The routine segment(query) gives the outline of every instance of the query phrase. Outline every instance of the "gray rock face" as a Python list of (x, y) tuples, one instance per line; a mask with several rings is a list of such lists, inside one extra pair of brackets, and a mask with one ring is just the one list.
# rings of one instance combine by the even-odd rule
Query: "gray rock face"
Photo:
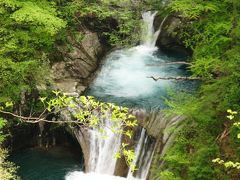
[[(181, 38), (180, 39), (180, 35), (181, 29), (189, 22), (185, 22), (182, 18), (177, 15), (167, 16), (162, 26), (160, 35), (159, 36), (157, 40), (156, 44), (160, 49), (169, 51), (178, 52), (187, 56), (191, 55), (192, 51), (191, 50), (186, 48)], [(158, 29), (159, 29), (160, 25), (164, 18), (157, 16), (155, 19), (154, 24), (155, 30)]]
[[(157, 46), (162, 47), (166, 47), (168, 48), (172, 46), (177, 46), (182, 45), (180, 40), (178, 36), (176, 36), (176, 32), (177, 32), (180, 27), (181, 29), (182, 24), (181, 19), (176, 16), (168, 16), (162, 27), (162, 29), (161, 33), (158, 38), (157, 42)], [(159, 29), (158, 28), (161, 23), (163, 19), (164, 18), (158, 17), (157, 16), (154, 23), (155, 29)]]
[[(148, 135), (153, 137), (156, 139), (155, 150), (154, 155), (161, 156), (163, 156), (171, 145), (174, 143), (175, 134), (177, 129), (181, 127), (181, 123), (185, 118), (186, 117), (173, 115), (171, 116), (167, 116), (166, 113), (159, 111), (146, 112), (146, 110), (142, 110), (138, 109), (139, 110), (132, 110), (134, 111), (132, 113), (136, 116), (139, 121), (140, 126), (144, 127), (146, 130)], [(162, 161), (157, 161), (156, 157), (151, 164), (151, 166), (153, 165), (162, 166), (164, 162)], [(147, 180), (148, 179), (152, 179), (151, 174), (151, 172), (149, 172)]]
[(150, 136), (154, 137), (156, 139), (162, 139), (162, 142), (165, 143), (167, 142), (169, 138), (173, 133), (174, 132), (169, 131), (171, 128), (179, 126), (179, 123), (184, 120), (184, 117), (182, 116), (176, 116), (174, 115), (170, 116), (166, 115), (166, 113), (160, 111), (156, 111), (148, 112), (145, 110), (140, 109), (136, 110), (132, 110), (132, 112), (136, 117), (138, 120), (139, 124), (147, 130), (147, 134)]
[(55, 89), (58, 89), (66, 93), (79, 93), (83, 92), (88, 84), (92, 74), (97, 68), (99, 63), (99, 57), (103, 53), (103, 49), (98, 38), (97, 34), (88, 30), (84, 30), (84, 32), (78, 32), (83, 34), (84, 33), (83, 37), (80, 41), (76, 41), (77, 37), (73, 37), (73, 35), (69, 35), (68, 38), (70, 49), (66, 45), (59, 47), (58, 46), (59, 50), (62, 54), (64, 61), (59, 61), (52, 65), (52, 72), (54, 83)]
[(89, 172), (90, 166), (89, 168), (89, 164), (88, 161), (89, 163), (90, 153), (90, 140), (89, 133), (87, 133), (87, 130), (81, 127), (77, 128), (74, 128), (73, 131), (74, 134), (81, 147), (83, 154), (84, 158), (84, 162), (85, 172)]

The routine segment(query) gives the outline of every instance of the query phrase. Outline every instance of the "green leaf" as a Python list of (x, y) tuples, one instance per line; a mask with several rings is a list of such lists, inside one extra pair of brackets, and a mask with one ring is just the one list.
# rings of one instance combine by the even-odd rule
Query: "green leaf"
[(13, 102), (6, 102), (5, 105), (6, 108), (13, 107)]

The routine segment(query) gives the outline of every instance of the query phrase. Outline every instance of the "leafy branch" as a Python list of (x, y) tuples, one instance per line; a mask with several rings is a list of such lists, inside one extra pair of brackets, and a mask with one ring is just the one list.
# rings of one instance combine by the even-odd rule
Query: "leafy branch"
[[(226, 168), (235, 168), (239, 170), (240, 170), (240, 162), (236, 162), (228, 161), (227, 162), (219, 158), (214, 159), (211, 161), (214, 163), (218, 163), (216, 164), (222, 165)], [(228, 114), (227, 117), (231, 122), (234, 118), (235, 120), (235, 117), (238, 113), (235, 111), (233, 111), (230, 109), (228, 110), (227, 111)], [(238, 127), (236, 128), (240, 128), (240, 122), (238, 121), (234, 123), (233, 122), (233, 126)], [(237, 137), (239, 140), (240, 138), (240, 132), (238, 132)], [(223, 136), (222, 134), (221, 138)]]
[[(86, 128), (94, 129), (100, 132), (101, 137), (107, 138), (104, 129), (109, 128), (113, 133), (118, 134), (124, 135), (128, 138), (132, 138), (133, 134), (132, 129), (137, 126), (137, 118), (130, 113), (128, 108), (124, 107), (117, 106), (111, 103), (105, 103), (97, 101), (94, 97), (90, 96), (84, 96), (76, 97), (68, 96), (57, 91), (53, 91), (55, 98), (40, 97), (39, 99), (43, 105), (43, 110), (40, 115), (35, 117), (29, 116), (25, 116), (19, 115), (5, 109), (13, 109), (13, 102), (5, 102), (4, 105), (0, 106), (0, 115), (11, 116), (18, 119), (22, 122), (29, 123), (36, 123), (43, 122), (59, 124), (70, 124), (80, 126)], [(127, 148), (127, 144), (120, 148), (120, 156), (123, 155), (127, 163), (132, 171), (136, 170), (135, 169), (135, 164), (133, 164), (133, 158), (135, 158), (134, 151)], [(50, 114), (62, 114), (60, 113), (69, 115), (71, 117), (64, 120), (60, 119), (54, 121), (48, 118)], [(109, 126), (106, 125), (106, 121), (111, 121)]]

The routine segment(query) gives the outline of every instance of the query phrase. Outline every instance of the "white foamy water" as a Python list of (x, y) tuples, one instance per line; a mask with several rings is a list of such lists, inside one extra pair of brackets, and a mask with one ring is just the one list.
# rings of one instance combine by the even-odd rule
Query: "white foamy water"
[(86, 173), (78, 171), (74, 171), (69, 173), (65, 176), (65, 180), (126, 180), (126, 178), (114, 176), (107, 175), (95, 173)]
[[(155, 45), (161, 29), (160, 29), (155, 32), (153, 24), (157, 12), (153, 13), (149, 11), (142, 14), (143, 20), (143, 28), (141, 45), (128, 49), (119, 50), (115, 51), (108, 56), (106, 61), (101, 71), (98, 75), (94, 83), (94, 87), (95, 93), (100, 94), (104, 93), (104, 94), (113, 96), (118, 97), (132, 97), (147, 96), (157, 91), (156, 84), (152, 79), (147, 78), (148, 76), (159, 75), (164, 76), (166, 73), (162, 71), (155, 71), (151, 68), (150, 68), (145, 65), (149, 63), (160, 62), (164, 62), (164, 60), (157, 57), (154, 54), (158, 49)], [(165, 81), (162, 85), (166, 83)]]
[(115, 153), (117, 153), (119, 150), (121, 142), (121, 135), (119, 134), (113, 133), (111, 129), (109, 128), (113, 126), (113, 122), (109, 119), (111, 118), (109, 116), (108, 118), (104, 120), (104, 136), (106, 136), (106, 138), (101, 137), (101, 135), (98, 129), (89, 130), (88, 132), (90, 136), (89, 135), (90, 141), (90, 155), (88, 165), (89, 163), (89, 172), (93, 172), (106, 174), (113, 175), (115, 170), (116, 162), (117, 160), (113, 157)]
[[(128, 50), (122, 50), (116, 51), (110, 55), (102, 70), (98, 75), (94, 83), (94, 89), (97, 91), (95, 92), (100, 94), (102, 93), (117, 97), (137, 97), (142, 95), (147, 96), (152, 94), (157, 91), (156, 86), (157, 83), (152, 79), (146, 77), (156, 75), (165, 75), (165, 72), (153, 72), (151, 68), (150, 68), (145, 65), (151, 61), (164, 61), (153, 56), (153, 54), (157, 48), (153, 48), (144, 46), (138, 46)], [(164, 85), (168, 82), (163, 82)]]

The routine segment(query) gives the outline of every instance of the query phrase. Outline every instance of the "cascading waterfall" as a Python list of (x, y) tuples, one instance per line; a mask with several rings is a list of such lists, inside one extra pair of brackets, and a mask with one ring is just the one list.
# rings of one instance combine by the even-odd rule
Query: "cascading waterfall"
[(160, 67), (148, 66), (148, 64), (159, 63), (164, 63), (168, 57), (160, 57), (156, 55), (158, 49), (155, 44), (160, 33), (164, 22), (166, 19), (165, 17), (159, 28), (155, 33), (153, 24), (156, 13), (146, 12), (143, 15), (143, 32), (141, 44), (138, 46), (128, 49), (117, 50), (108, 55), (105, 62), (93, 83), (88, 90), (87, 94), (93, 95), (100, 98), (104, 101), (111, 102), (125, 106), (144, 108), (147, 106), (151, 107), (160, 106), (164, 106), (164, 104), (158, 97), (166, 95), (166, 87), (172, 85), (173, 81), (161, 81), (161, 83), (157, 83), (148, 77), (153, 76), (160, 77), (180, 75), (184, 73), (181, 69), (176, 68), (172, 68), (172, 66), (164, 67)]
[[(146, 68), (145, 61), (151, 59), (156, 59), (153, 54), (157, 49), (155, 45), (157, 39), (161, 30), (161, 29), (155, 32), (153, 24), (157, 12), (152, 13), (150, 12), (146, 12), (142, 14), (144, 25), (142, 44), (129, 50), (119, 50), (112, 53), (99, 74), (94, 83), (95, 90), (105, 89), (106, 94), (112, 95), (116, 97), (138, 97), (142, 95), (151, 94), (157, 84), (149, 80), (145, 78), (153, 72), (149, 70), (142, 71)], [(96, 130), (90, 130), (90, 146), (89, 171), (113, 175), (116, 163), (109, 154), (113, 154), (119, 150), (121, 141), (121, 137), (112, 133), (110, 129), (105, 129), (109, 138), (105, 139), (100, 139)], [(154, 143), (149, 145), (149, 138), (143, 128), (141, 134), (136, 150), (136, 156), (137, 154), (136, 164), (139, 169), (137, 173), (134, 174), (134, 177), (141, 179), (146, 179), (150, 166), (154, 148)], [(135, 82), (138, 78), (142, 78), (143, 84), (136, 84)], [(110, 126), (110, 120), (104, 122), (106, 126)], [(133, 178), (133, 175), (129, 172), (128, 179)], [(136, 89), (141, 90), (138, 95)], [(121, 77), (124, 73), (125, 77)], [(160, 28), (162, 28), (162, 22)], [(102, 95), (102, 92), (98, 93)]]
[[(154, 27), (154, 19), (157, 13), (158, 12), (153, 13), (149, 11), (142, 14), (144, 24), (141, 45), (129, 49), (117, 50), (109, 54), (101, 70), (87, 92), (87, 95), (92, 95), (108, 102), (113, 102), (119, 105), (131, 107), (146, 108), (150, 107), (153, 108), (162, 106), (160, 96), (166, 96), (166, 86), (173, 85), (172, 81), (162, 81), (158, 83), (147, 77), (152, 76), (170, 76), (181, 75), (185, 73), (183, 70), (171, 66), (162, 68), (158, 67), (149, 67), (148, 63), (164, 62), (168, 60), (167, 57), (163, 56), (159, 57), (156, 53), (158, 48), (155, 45), (156, 42), (166, 18), (162, 22), (159, 29), (155, 32)], [(98, 129), (86, 130), (89, 138), (89, 148), (90, 152), (87, 164), (88, 164), (88, 172), (112, 175), (114, 175), (116, 160), (111, 156), (119, 150), (121, 142), (121, 136), (113, 133), (107, 127), (111, 126), (111, 121), (109, 119), (104, 121), (106, 127), (104, 130), (107, 135), (107, 139), (102, 139)], [(127, 179), (141, 179), (145, 180), (147, 178), (155, 147), (155, 142), (147, 135), (146, 130), (142, 128), (141, 134), (137, 143), (135, 150), (137, 156), (136, 163), (138, 171), (133, 173), (129, 172)], [(85, 174), (76, 172), (76, 173), (70, 174), (65, 178), (68, 180), (74, 180), (78, 178), (84, 178)], [(92, 177), (97, 178), (98, 174), (92, 174)]]
[(140, 137), (138, 141), (137, 145), (135, 149), (136, 158), (134, 162), (132, 163), (135, 163), (138, 169), (137, 171), (133, 173), (129, 170), (129, 172), (127, 178), (127, 179), (131, 180), (135, 179), (136, 180), (140, 179), (144, 180), (147, 178), (148, 172), (150, 168), (151, 163), (155, 147), (155, 141), (148, 136), (145, 129), (143, 128), (142, 128)]
[(110, 154), (114, 155), (117, 151), (118, 152), (120, 147), (121, 141), (121, 135), (113, 133), (111, 129), (110, 130), (111, 125), (112, 125), (110, 120), (108, 118), (105, 122), (104, 129), (103, 128), (105, 138), (102, 137), (98, 129), (89, 130), (90, 138), (90, 148), (89, 167), (89, 172), (93, 172), (112, 175), (114, 174), (114, 172), (116, 164), (116, 159), (114, 159)]
[(142, 36), (142, 43), (141, 43), (143, 46), (150, 47), (154, 48), (157, 40), (159, 36), (160, 32), (161, 34), (162, 27), (164, 23), (167, 18), (167, 15), (163, 20), (159, 28), (156, 32), (154, 29), (154, 20), (157, 13), (157, 11), (153, 13), (150, 11), (146, 12), (145, 11), (142, 15), (143, 20), (144, 24)]

